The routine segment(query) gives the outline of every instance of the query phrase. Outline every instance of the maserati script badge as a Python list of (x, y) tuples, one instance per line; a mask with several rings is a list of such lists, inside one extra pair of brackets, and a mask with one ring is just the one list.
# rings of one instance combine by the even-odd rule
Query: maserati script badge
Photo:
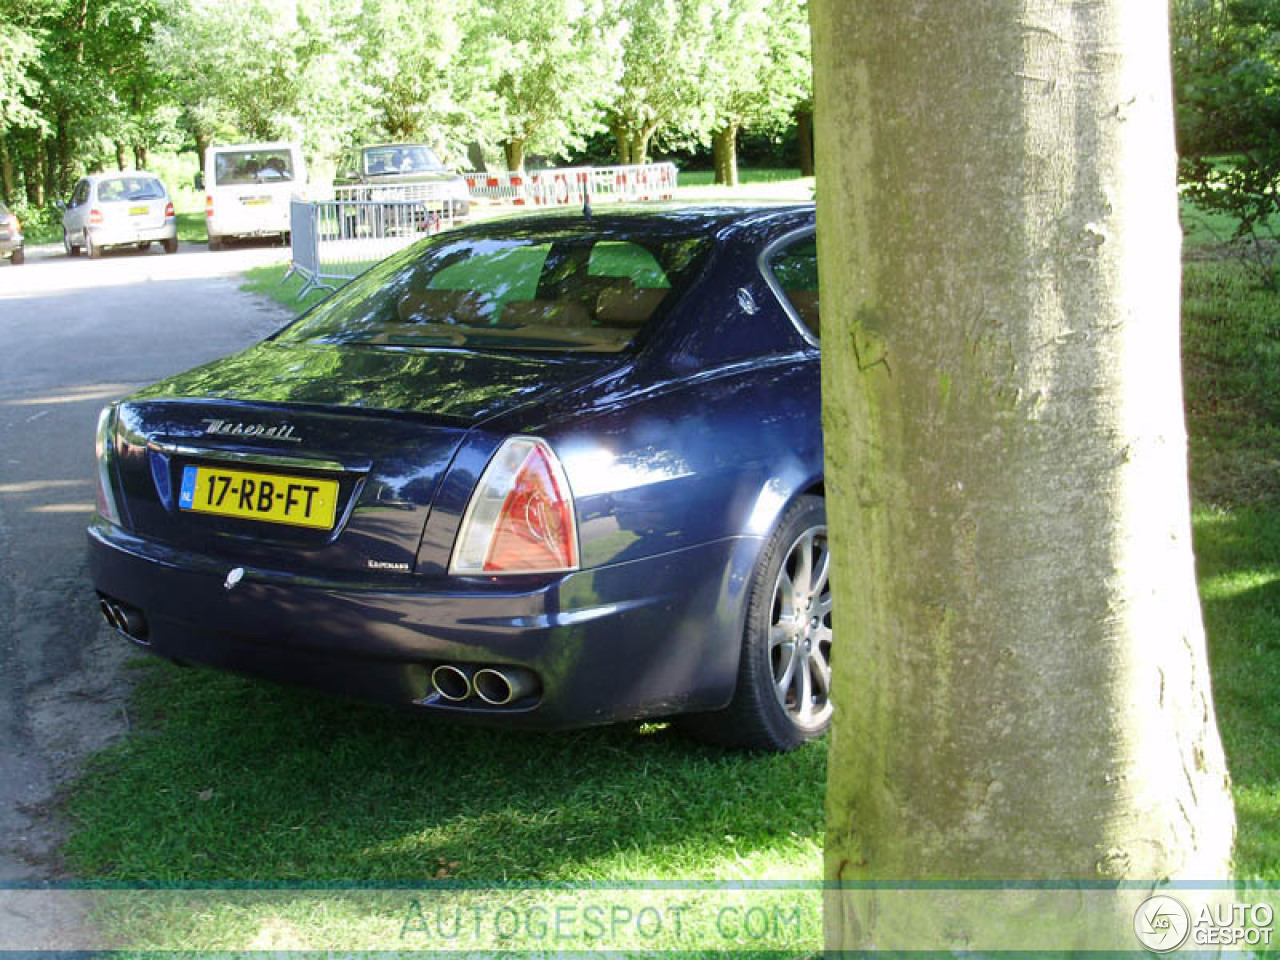
[(219, 419), (205, 419), (201, 422), (206, 423), (205, 435), (282, 440), (298, 443), (302, 442), (300, 437), (293, 435), (294, 428), (293, 424), (281, 423), (271, 427), (260, 423), (246, 423), (232, 422)]

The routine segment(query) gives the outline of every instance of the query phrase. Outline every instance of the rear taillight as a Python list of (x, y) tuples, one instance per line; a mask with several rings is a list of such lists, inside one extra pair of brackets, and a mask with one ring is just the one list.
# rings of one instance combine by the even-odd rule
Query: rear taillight
[(529, 437), (512, 437), (505, 441), (483, 472), (463, 519), (450, 564), (450, 573), (464, 575), (489, 575), (567, 572), (579, 568), (577, 528), (572, 495), (558, 459), (546, 441)]
[(214, 212), (213, 201), (212, 195), (208, 194), (206, 196), (206, 217), (212, 217)]
[(95, 208), (90, 210), (88, 217), (88, 221), (89, 225), (101, 225), (103, 222), (103, 215), (101, 210)]
[(96, 430), (95, 449), (97, 461), (97, 510), (99, 514), (118, 527), (121, 522), (111, 481), (112, 465), (114, 454), (114, 445), (116, 410), (114, 406), (106, 406), (100, 413)]
[(165, 218), (171, 218), (175, 216), (175, 212), (173, 204), (171, 202), (166, 204), (165, 211)]

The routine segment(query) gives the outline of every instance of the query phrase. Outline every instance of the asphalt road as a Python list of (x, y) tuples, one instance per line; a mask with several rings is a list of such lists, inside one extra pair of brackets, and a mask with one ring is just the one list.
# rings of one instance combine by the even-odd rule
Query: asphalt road
[(239, 291), (242, 270), (288, 258), (286, 249), (256, 246), (210, 254), (203, 246), (184, 246), (178, 254), (109, 252), (99, 261), (66, 258), (59, 247), (29, 248), (25, 266), (0, 263), (0, 884), (55, 879), (62, 873), (55, 853), (63, 826), (57, 817), (56, 794), (87, 754), (127, 729), (127, 643), (102, 623), (87, 573), (84, 530), (94, 502), (93, 434), (98, 410), (105, 403), (143, 385), (254, 342), (288, 320), (289, 311), (261, 297)]

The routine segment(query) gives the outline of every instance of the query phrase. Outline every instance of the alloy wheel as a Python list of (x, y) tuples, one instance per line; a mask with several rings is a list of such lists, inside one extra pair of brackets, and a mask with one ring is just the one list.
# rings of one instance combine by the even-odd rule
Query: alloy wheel
[(831, 617), (830, 555), (826, 526), (816, 526), (803, 531), (789, 549), (774, 585), (769, 633), (769, 659), (775, 695), (794, 722), (808, 728), (824, 721), (831, 711), (830, 691), (831, 679), (830, 657), (832, 636)]

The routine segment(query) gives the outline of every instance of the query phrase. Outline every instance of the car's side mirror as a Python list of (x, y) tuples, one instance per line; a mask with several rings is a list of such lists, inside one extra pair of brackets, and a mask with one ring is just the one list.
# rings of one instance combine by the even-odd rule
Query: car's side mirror
[(197, 171), (194, 176), (194, 186), (197, 191), (203, 191), (205, 187), (203, 172)]

